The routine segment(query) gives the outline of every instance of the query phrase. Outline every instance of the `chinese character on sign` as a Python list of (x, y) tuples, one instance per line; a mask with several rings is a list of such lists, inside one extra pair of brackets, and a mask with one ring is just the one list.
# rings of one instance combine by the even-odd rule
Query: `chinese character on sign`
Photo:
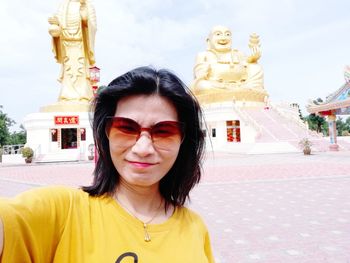
[(76, 120), (75, 119), (77, 118), (74, 117), (70, 117), (69, 119), (69, 123), (72, 124), (76, 124)]
[(63, 123), (62, 118), (63, 117), (56, 117), (55, 124), (62, 124)]

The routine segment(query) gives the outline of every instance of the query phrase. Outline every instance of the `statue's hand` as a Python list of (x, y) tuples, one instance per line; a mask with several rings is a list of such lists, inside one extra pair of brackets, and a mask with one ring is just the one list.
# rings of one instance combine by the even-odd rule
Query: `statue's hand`
[(201, 63), (195, 67), (195, 72), (196, 78), (201, 79), (208, 79), (209, 73), (210, 75), (211, 67), (209, 63)]
[(57, 25), (58, 26), (59, 25), (59, 21), (57, 17), (58, 16), (51, 16), (53, 17), (49, 17), (48, 20), (49, 24), (53, 25)]
[(59, 20), (58, 20), (57, 16), (53, 16), (48, 18), (48, 21), (50, 25), (49, 28), (49, 34), (53, 37), (59, 37), (61, 33), (61, 28), (59, 24)]
[(205, 74), (207, 78), (210, 74), (212, 70), (211, 64), (207, 63), (204, 65)]
[(257, 45), (255, 45), (251, 47), (251, 54), (248, 58), (248, 62), (250, 63), (254, 63), (258, 61), (260, 59), (261, 55), (261, 50), (259, 46)]

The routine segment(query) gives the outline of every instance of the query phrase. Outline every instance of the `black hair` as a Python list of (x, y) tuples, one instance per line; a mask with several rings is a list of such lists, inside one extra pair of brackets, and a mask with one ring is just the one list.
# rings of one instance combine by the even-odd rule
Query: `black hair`
[(202, 130), (202, 111), (195, 97), (183, 82), (173, 73), (165, 69), (156, 70), (150, 67), (139, 67), (124, 74), (116, 78), (107, 86), (100, 89), (92, 104), (93, 110), (93, 115), (92, 126), (95, 144), (99, 158), (94, 170), (94, 179), (92, 185), (83, 187), (83, 190), (87, 192), (92, 196), (113, 195), (121, 177), (115, 168), (110, 155), (109, 146), (109, 142), (105, 130), (107, 116), (114, 116), (116, 109), (119, 100), (128, 96), (137, 95), (157, 95), (165, 98), (173, 104), (177, 111), (179, 121), (185, 123), (185, 128), (184, 139), (180, 147), (178, 155), (174, 164), (167, 174), (161, 180), (159, 186), (160, 193), (165, 200), (166, 208), (170, 204), (177, 206), (182, 206), (189, 197), (189, 192), (201, 180), (201, 164), (204, 147), (204, 134)]

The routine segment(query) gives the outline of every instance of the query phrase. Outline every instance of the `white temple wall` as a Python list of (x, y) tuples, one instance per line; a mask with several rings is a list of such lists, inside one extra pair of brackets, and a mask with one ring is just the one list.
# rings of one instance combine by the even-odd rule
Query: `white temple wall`
[[(234, 110), (233, 104), (229, 102), (230, 103), (221, 103), (206, 105), (203, 108), (204, 114), (204, 118), (206, 122), (206, 132), (207, 148), (213, 147), (214, 149), (237, 148), (241, 147), (242, 144), (254, 143), (257, 133), (255, 129), (247, 123), (241, 119), (238, 112)], [(230, 127), (238, 133), (239, 133), (239, 136), (235, 133), (233, 142), (229, 140), (228, 130)], [(234, 125), (229, 125), (228, 122), (234, 122)]]
[(244, 143), (255, 143), (257, 134), (256, 130), (252, 127), (248, 125), (247, 125), (243, 122), (241, 122), (241, 142)]

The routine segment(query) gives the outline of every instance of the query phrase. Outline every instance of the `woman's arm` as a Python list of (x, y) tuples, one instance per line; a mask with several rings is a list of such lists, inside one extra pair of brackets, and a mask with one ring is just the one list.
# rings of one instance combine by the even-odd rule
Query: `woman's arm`
[[(20, 194), (13, 198), (0, 198), (0, 262), (52, 262), (52, 257), (65, 225), (73, 198), (75, 191), (64, 187), (44, 187), (29, 190)], [(42, 230), (45, 225), (45, 231)]]

